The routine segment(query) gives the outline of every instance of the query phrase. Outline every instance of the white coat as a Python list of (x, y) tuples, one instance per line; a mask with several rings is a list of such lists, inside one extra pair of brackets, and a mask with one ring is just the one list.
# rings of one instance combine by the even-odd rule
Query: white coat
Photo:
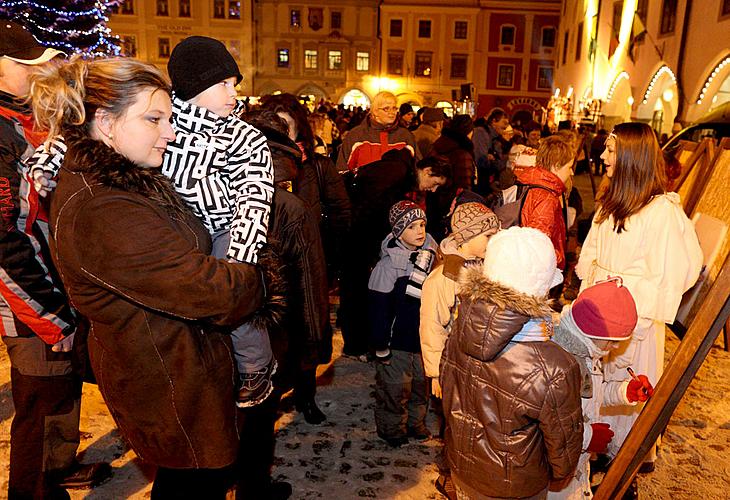
[[(655, 386), (663, 370), (665, 323), (673, 323), (683, 293), (695, 283), (701, 270), (703, 256), (694, 227), (683, 211), (677, 193), (666, 193), (654, 197), (646, 206), (627, 220), (623, 231), (619, 234), (613, 228), (614, 223), (611, 217), (599, 224), (594, 220), (581, 252), (576, 272), (581, 281), (581, 291), (610, 276), (620, 276), (634, 298), (639, 318), (631, 339), (624, 342), (605, 359), (604, 376), (607, 381), (625, 380), (628, 366), (638, 374), (645, 374)], [(601, 408), (598, 420), (609, 423), (615, 435), (609, 448), (609, 455), (615, 455), (628, 434), (643, 405)]]

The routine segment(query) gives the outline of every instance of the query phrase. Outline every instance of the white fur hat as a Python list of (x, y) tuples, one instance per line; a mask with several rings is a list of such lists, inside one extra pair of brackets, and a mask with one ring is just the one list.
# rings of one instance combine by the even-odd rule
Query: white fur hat
[(483, 273), (490, 280), (496, 282), (525, 294), (538, 297), (544, 297), (551, 288), (561, 283), (563, 279), (560, 271), (556, 265), (556, 254), (551, 240), (542, 232), (533, 228), (515, 226), (505, 230), (498, 232), (489, 239), (484, 264)]

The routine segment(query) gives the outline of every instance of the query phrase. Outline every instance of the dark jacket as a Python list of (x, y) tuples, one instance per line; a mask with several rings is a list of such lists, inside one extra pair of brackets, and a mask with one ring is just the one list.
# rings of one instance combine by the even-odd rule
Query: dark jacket
[(515, 172), (518, 182), (525, 184), (531, 184), (543, 186), (548, 189), (531, 189), (526, 196), (521, 214), (521, 226), (534, 228), (540, 230), (550, 237), (556, 252), (557, 266), (561, 270), (565, 268), (566, 224), (564, 212), (561, 203), (561, 198), (565, 190), (565, 185), (556, 175), (545, 169), (538, 167), (515, 168)]
[(349, 230), (351, 219), (351, 203), (341, 176), (337, 171), (331, 159), (323, 155), (315, 154), (312, 158), (306, 159), (298, 170), (294, 184), (294, 191), (297, 195), (304, 202), (310, 213), (320, 227), (327, 230), (335, 237), (341, 237)]
[(383, 239), (391, 230), (388, 217), (390, 208), (397, 202), (408, 198), (417, 188), (417, 176), (414, 158), (409, 151), (403, 149), (390, 151), (384, 155), (382, 159), (359, 169), (349, 187), (349, 192), (352, 205), (352, 224), (350, 244), (358, 246), (368, 254), (368, 266), (374, 266), (379, 256), (380, 246)]
[(372, 122), (369, 114), (360, 124), (347, 133), (340, 148), (337, 160), (337, 170), (341, 172), (355, 169), (381, 159), (385, 153), (391, 150), (408, 149), (411, 155), (420, 157), (416, 150), (415, 138), (412, 133), (405, 128), (400, 127), (397, 120), (393, 124), (386, 126)]
[(443, 228), (448, 227), (448, 215), (453, 200), (459, 190), (472, 190), (474, 186), (476, 170), (473, 154), (474, 147), (472, 142), (469, 138), (445, 127), (440, 136), (433, 144), (430, 155), (438, 155), (446, 158), (452, 169), (452, 175), (445, 186), (439, 188), (436, 192), (427, 194), (428, 231), (440, 242), (447, 234)]
[(51, 207), (52, 253), (73, 303), (90, 322), (89, 355), (100, 390), (119, 429), (141, 459), (157, 465), (172, 468), (219, 468), (230, 464), (236, 459), (237, 441), (234, 403), (236, 372), (229, 338), (215, 327), (239, 325), (264, 302), (260, 271), (248, 264), (234, 264), (209, 256), (211, 240), (203, 225), (184, 206), (167, 179), (155, 169), (139, 168), (100, 142), (82, 137), (77, 130), (64, 132), (69, 147)]
[(302, 369), (316, 368), (318, 364), (329, 362), (332, 352), (332, 333), (329, 323), (328, 292), (325, 262), (318, 222), (301, 198), (282, 187), (283, 183), (292, 182), (301, 170), (296, 165), (300, 153), (296, 145), (281, 134), (266, 128), (267, 141), (273, 156), (275, 190), (269, 232), (269, 240), (284, 264), (284, 274), (287, 285), (286, 297), (287, 307), (280, 331), (271, 333), (272, 337), (285, 338), (287, 342), (284, 368), (278, 384), (284, 387), (290, 387), (294, 376), (299, 372), (295, 363)]
[(54, 344), (75, 331), (76, 321), (69, 305), (60, 280), (52, 263), (46, 238), (47, 228), (46, 199), (38, 196), (26, 174), (22, 162), (30, 157), (34, 150), (43, 140), (43, 136), (33, 132), (33, 119), (29, 107), (17, 103), (13, 96), (0, 91), (0, 216), (0, 294), (0, 314), (3, 318), (3, 326), (0, 330), (0, 336), (23, 337), (36, 335), (48, 344)]
[[(368, 285), (369, 290), (368, 305), (370, 320), (370, 345), (375, 350), (383, 350), (387, 348), (414, 353), (419, 353), (421, 349), (419, 332), (421, 300), (406, 293), (409, 279), (414, 269), (414, 258), (418, 252), (406, 248), (391, 232), (383, 241), (381, 247), (381, 258), (371, 273)], [(432, 237), (427, 234), (425, 243), (417, 250), (429, 250), (436, 254), (438, 246)]]
[(573, 475), (581, 452), (583, 426), (580, 396), (581, 381), (579, 368), (574, 358), (553, 342), (514, 342), (513, 338), (530, 318), (550, 316), (551, 310), (546, 301), (528, 296), (483, 277), (481, 267), (467, 271), (462, 275), (459, 315), (446, 344), (440, 370), (444, 410), (447, 421), (445, 441), (448, 461), (455, 479), (475, 492), (492, 497), (518, 498), (534, 495), (546, 488), (551, 479), (559, 480)]

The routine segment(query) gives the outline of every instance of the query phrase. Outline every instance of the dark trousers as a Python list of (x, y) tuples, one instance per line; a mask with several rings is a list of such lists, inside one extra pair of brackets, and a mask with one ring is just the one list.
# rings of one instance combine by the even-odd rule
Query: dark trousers
[(295, 404), (299, 406), (307, 402), (314, 400), (316, 393), (316, 369), (303, 369), (300, 370), (294, 383), (294, 396)]
[(239, 417), (241, 421), (239, 453), (236, 469), (237, 479), (236, 500), (250, 499), (261, 500), (267, 499), (271, 481), (270, 472), (273, 464), (275, 443), (274, 426), (281, 394), (275, 389), (271, 396), (259, 405), (239, 410)]
[(172, 469), (159, 467), (151, 491), (151, 499), (155, 500), (178, 499), (225, 499), (227, 491), (231, 481), (232, 468), (228, 467), (220, 469)]
[(64, 471), (74, 464), (79, 443), (79, 428), (81, 381), (71, 370), (70, 353), (56, 353), (38, 337), (21, 338), (17, 337), (4, 337), (11, 364), (11, 383), (15, 412), (10, 431), (10, 469), (8, 491), (8, 499), (47, 499), (68, 498), (66, 491), (54, 484)]
[(427, 382), (422, 361), (421, 353), (412, 353), (404, 351), (392, 350), (392, 356), (387, 363), (376, 363), (376, 387), (375, 394), (376, 398), (375, 417), (377, 431), (382, 437), (393, 438), (405, 436), (409, 430), (417, 432), (423, 432), (427, 431), (425, 422), (428, 408)]
[(372, 257), (355, 242), (348, 247), (348, 262), (343, 266), (340, 284), (340, 305), (338, 311), (338, 317), (344, 341), (343, 352), (348, 355), (355, 355), (364, 354), (368, 351), (369, 325), (369, 319), (367, 314), (368, 292), (368, 284), (371, 268), (370, 261)]

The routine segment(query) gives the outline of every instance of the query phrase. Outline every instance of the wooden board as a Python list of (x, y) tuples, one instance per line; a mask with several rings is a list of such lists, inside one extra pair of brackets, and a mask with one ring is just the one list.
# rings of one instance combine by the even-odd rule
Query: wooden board
[(632, 481), (646, 455), (668, 423), (672, 415), (712, 346), (720, 331), (730, 316), (730, 259), (726, 259), (717, 278), (707, 294), (702, 307), (691, 323), (686, 335), (666, 367), (655, 389), (655, 393), (648, 401), (606, 474), (594, 497), (595, 500), (609, 500), (621, 497)]

